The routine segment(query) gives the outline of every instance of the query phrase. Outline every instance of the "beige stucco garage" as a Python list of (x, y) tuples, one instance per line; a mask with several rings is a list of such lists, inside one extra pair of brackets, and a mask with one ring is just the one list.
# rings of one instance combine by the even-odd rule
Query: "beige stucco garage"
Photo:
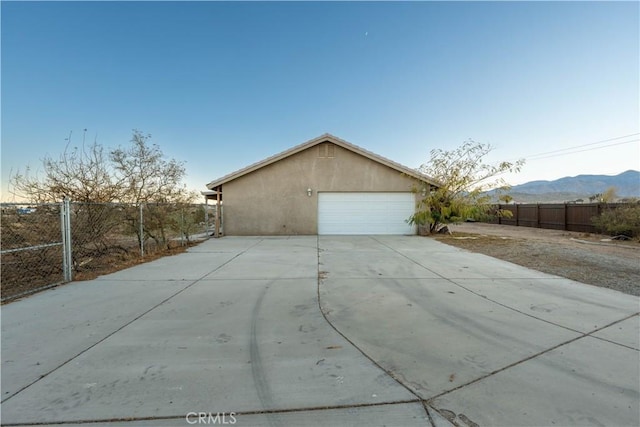
[(333, 234), (415, 234), (415, 228), (406, 222), (415, 209), (416, 194), (412, 190), (429, 185), (436, 185), (432, 180), (412, 169), (397, 163), (329, 134), (326, 134), (206, 184), (212, 194), (221, 195), (224, 235), (300, 235)]

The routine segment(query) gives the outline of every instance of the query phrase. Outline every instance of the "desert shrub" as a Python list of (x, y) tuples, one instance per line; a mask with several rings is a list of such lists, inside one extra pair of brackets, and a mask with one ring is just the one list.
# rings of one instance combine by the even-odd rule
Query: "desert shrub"
[(592, 223), (599, 229), (612, 235), (625, 235), (629, 237), (634, 237), (640, 239), (640, 205), (633, 205), (621, 206), (614, 209), (606, 209), (598, 216), (592, 218)]
[[(518, 172), (524, 163), (524, 159), (513, 162), (502, 162), (497, 165), (486, 163), (485, 158), (494, 149), (490, 145), (468, 140), (459, 148), (449, 151), (437, 149), (431, 151), (431, 159), (417, 170), (432, 179), (433, 184), (422, 183), (414, 188), (414, 192), (422, 195), (418, 203), (416, 212), (409, 218), (408, 222), (428, 229), (432, 234), (447, 224), (456, 223), (469, 219), (485, 220), (491, 211), (489, 190), (508, 190), (509, 186), (500, 176), (507, 172)], [(508, 215), (502, 210), (498, 210), (497, 214)]]

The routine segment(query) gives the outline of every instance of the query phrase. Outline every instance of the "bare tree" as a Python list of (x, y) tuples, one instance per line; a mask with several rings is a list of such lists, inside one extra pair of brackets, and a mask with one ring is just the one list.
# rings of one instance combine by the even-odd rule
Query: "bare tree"
[(28, 167), (24, 172), (18, 171), (11, 179), (11, 188), (13, 193), (32, 202), (56, 202), (65, 197), (78, 202), (102, 203), (107, 202), (125, 202), (137, 204), (145, 202), (190, 202), (195, 197), (194, 193), (188, 191), (182, 182), (186, 175), (184, 164), (173, 159), (167, 160), (158, 146), (149, 144), (150, 136), (134, 129), (130, 147), (124, 148), (120, 147), (106, 154), (104, 148), (95, 141), (91, 145), (72, 146), (71, 135), (63, 152), (57, 159), (47, 155), (42, 159), (43, 175), (32, 174)]
[(87, 146), (71, 147), (71, 134), (64, 151), (57, 159), (47, 155), (42, 160), (44, 175), (32, 174), (28, 166), (23, 174), (19, 170), (16, 175), (11, 177), (11, 189), (13, 194), (30, 201), (39, 203), (58, 202), (65, 197), (75, 201), (86, 202), (109, 202), (119, 199), (122, 193), (121, 187), (115, 179), (112, 168), (102, 146), (95, 142)]
[(186, 175), (184, 164), (173, 159), (167, 160), (158, 145), (149, 143), (151, 135), (146, 135), (134, 129), (130, 147), (126, 148), (121, 148), (111, 151), (110, 158), (113, 164), (118, 184), (123, 190), (121, 201), (137, 204), (147, 202), (173, 202), (184, 201), (193, 197), (186, 189), (182, 182)]
[(110, 154), (118, 184), (123, 190), (120, 200), (140, 206), (146, 204), (144, 223), (144, 227), (141, 231), (139, 224), (140, 219), (137, 212), (132, 212), (128, 219), (132, 230), (137, 236), (140, 244), (150, 237), (159, 245), (168, 245), (167, 230), (175, 228), (177, 223), (172, 217), (174, 207), (158, 204), (163, 203), (182, 204), (192, 202), (196, 196), (194, 192), (188, 191), (182, 182), (186, 174), (184, 164), (173, 159), (167, 160), (158, 145), (150, 144), (151, 136), (134, 129), (130, 147), (113, 150)]
[[(83, 215), (76, 215), (75, 222), (84, 220), (84, 227), (74, 227), (74, 232), (85, 234), (73, 236), (75, 242), (84, 241), (91, 242), (100, 252), (109, 246), (103, 239), (113, 228), (120, 225), (113, 214), (115, 207), (103, 205), (110, 202), (122, 202), (135, 204), (138, 208), (126, 209), (131, 234), (136, 234), (140, 244), (150, 237), (163, 244), (167, 243), (167, 230), (174, 228), (176, 221), (170, 219), (168, 210), (173, 209), (160, 203), (183, 204), (193, 202), (196, 192), (188, 191), (182, 182), (186, 175), (184, 164), (173, 159), (167, 160), (158, 146), (150, 143), (150, 136), (134, 129), (130, 146), (113, 150), (106, 154), (104, 148), (96, 142), (78, 147), (72, 146), (70, 133), (65, 151), (56, 159), (48, 155), (42, 160), (43, 176), (31, 174), (29, 169), (12, 177), (11, 183), (14, 194), (31, 202), (59, 202), (65, 197), (75, 202), (84, 202), (82, 208), (75, 209)], [(140, 228), (139, 206), (152, 203), (158, 204), (149, 210), (142, 234)]]
[(72, 240), (74, 244), (73, 258), (74, 266), (78, 268), (78, 260), (122, 249), (111, 244), (107, 235), (120, 224), (114, 207), (107, 203), (119, 200), (122, 190), (113, 174), (113, 169), (103, 147), (95, 141), (87, 146), (83, 140), (81, 146), (74, 146), (70, 132), (64, 152), (57, 158), (47, 155), (42, 160), (43, 176), (30, 174), (28, 167), (24, 174), (19, 173), (12, 177), (11, 182), (14, 194), (29, 201), (39, 203), (55, 203), (67, 198), (75, 202), (72, 212)]

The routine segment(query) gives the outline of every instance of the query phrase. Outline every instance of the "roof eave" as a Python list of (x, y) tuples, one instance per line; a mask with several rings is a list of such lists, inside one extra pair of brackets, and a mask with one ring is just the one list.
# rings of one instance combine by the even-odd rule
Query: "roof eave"
[(323, 142), (330, 142), (382, 164), (430, 185), (439, 186), (439, 184), (429, 177), (420, 173), (416, 170), (412, 169), (381, 156), (327, 133), (320, 136), (293, 147), (289, 149), (226, 175), (216, 180), (212, 181), (205, 186), (209, 189), (212, 190), (226, 183), (264, 167)]

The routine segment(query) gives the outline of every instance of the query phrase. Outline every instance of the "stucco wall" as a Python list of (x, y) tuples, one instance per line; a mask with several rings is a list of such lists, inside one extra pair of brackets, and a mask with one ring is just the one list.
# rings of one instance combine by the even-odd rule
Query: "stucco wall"
[[(319, 157), (321, 152), (324, 156), (328, 152), (317, 145), (222, 185), (224, 208), (224, 235), (293, 235), (297, 234), (312, 235), (317, 234), (318, 191), (355, 191), (359, 192), (374, 191), (410, 191), (415, 180), (393, 169), (336, 145), (332, 144), (334, 157)], [(314, 191), (311, 197), (306, 194), (309, 187)]]

